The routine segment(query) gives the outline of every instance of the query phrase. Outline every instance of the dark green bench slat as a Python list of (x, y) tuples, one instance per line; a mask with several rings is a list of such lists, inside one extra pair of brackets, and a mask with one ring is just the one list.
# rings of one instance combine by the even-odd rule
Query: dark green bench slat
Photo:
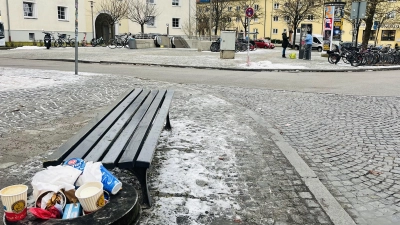
[(168, 91), (166, 95), (163, 103), (153, 124), (150, 132), (147, 137), (145, 142), (143, 145), (134, 167), (150, 168), (150, 167), (158, 141), (164, 126), (164, 123), (168, 115), (171, 101), (173, 97), (174, 91)]
[(129, 123), (121, 133), (102, 160), (102, 165), (108, 169), (111, 169), (115, 167), (118, 158), (132, 136), (133, 133), (137, 128), (140, 122), (143, 118), (158, 92), (159, 91), (152, 91), (148, 96), (145, 101), (141, 106)]
[(86, 156), (92, 148), (118, 119), (131, 103), (135, 100), (138, 95), (142, 90), (136, 90), (131, 93), (128, 97), (111, 112), (87, 137), (65, 158), (66, 160), (72, 158), (84, 158), (85, 154)]
[(119, 96), (115, 102), (100, 113), (90, 121), (89, 120), (88, 124), (78, 131), (74, 136), (69, 139), (63, 144), (54, 152), (48, 158), (44, 160), (43, 165), (44, 168), (51, 166), (55, 166), (61, 164), (65, 160), (65, 156), (69, 154), (80, 142), (82, 140), (99, 124), (110, 114), (112, 110), (118, 106), (133, 90), (133, 88)]
[(114, 125), (113, 125), (91, 151), (84, 159), (86, 161), (91, 161), (98, 162), (101, 157), (107, 153), (107, 151), (114, 142), (114, 141), (118, 136), (126, 125), (137, 111), (144, 100), (148, 96), (149, 91), (143, 91), (127, 109)]
[(131, 139), (122, 156), (118, 163), (118, 168), (130, 168), (130, 169), (134, 167), (134, 161), (137, 154), (138, 150), (142, 145), (147, 134), (151, 127), (151, 125), (161, 104), (165, 94), (167, 90), (160, 90), (143, 119), (140, 123), (138, 128)]

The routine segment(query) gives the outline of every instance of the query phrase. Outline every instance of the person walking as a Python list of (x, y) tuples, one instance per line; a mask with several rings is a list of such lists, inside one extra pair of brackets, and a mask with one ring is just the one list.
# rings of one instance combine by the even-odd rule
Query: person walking
[(304, 56), (306, 57), (302, 58), (306, 60), (311, 60), (311, 52), (312, 48), (313, 38), (310, 31), (308, 31), (306, 36), (305, 39), (305, 49)]
[(289, 43), (289, 37), (288, 39), (287, 35), (286, 32), (282, 33), (282, 49), (283, 47), (282, 53), (282, 57), (285, 58), (287, 57), (285, 55), (286, 49), (288, 47)]

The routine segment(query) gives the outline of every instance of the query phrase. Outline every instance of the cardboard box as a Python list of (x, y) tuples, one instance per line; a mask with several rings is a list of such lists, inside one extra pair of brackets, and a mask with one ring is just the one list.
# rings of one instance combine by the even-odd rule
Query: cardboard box
[(74, 204), (66, 204), (64, 210), (62, 219), (66, 219), (75, 218), (82, 215), (82, 208), (79, 202)]

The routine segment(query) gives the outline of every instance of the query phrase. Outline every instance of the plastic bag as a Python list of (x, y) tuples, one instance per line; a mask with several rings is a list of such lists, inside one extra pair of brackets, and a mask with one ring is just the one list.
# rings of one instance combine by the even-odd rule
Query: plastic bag
[(89, 182), (101, 182), (102, 178), (102, 173), (100, 169), (101, 164), (102, 166), (101, 162), (96, 162), (88, 161), (90, 162), (86, 162), (86, 164), (82, 174), (78, 179), (76, 183), (77, 186), (81, 186), (86, 183)]
[(33, 195), (35, 200), (42, 193), (46, 191), (52, 191), (56, 193), (62, 189), (68, 190), (75, 189), (74, 185), (77, 179), (81, 173), (81, 171), (72, 167), (68, 166), (51, 166), (46, 169), (42, 171), (37, 172), (32, 179)]

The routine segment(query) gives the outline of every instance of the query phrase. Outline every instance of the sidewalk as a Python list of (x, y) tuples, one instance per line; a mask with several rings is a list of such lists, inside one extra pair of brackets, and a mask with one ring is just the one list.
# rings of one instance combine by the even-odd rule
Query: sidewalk
[[(256, 51), (244, 52), (239, 52), (235, 54), (235, 59), (220, 59), (220, 52), (214, 52), (206, 51), (200, 52), (195, 49), (151, 48), (149, 49), (110, 49), (107, 47), (80, 47), (78, 51), (80, 62), (105, 63), (121, 63), (147, 65), (158, 65), (162, 66), (204, 68), (233, 70), (274, 71), (318, 71), (322, 72), (337, 71), (358, 71), (385, 70), (400, 69), (400, 66), (366, 66), (352, 67), (351, 65), (341, 62), (336, 65), (331, 64), (327, 61), (327, 57), (322, 57), (321, 52), (313, 51), (311, 61), (296, 59), (282, 58), (281, 50), (280, 46), (274, 49), (257, 49)], [(0, 51), (0, 57), (34, 59), (75, 61), (75, 52), (74, 48), (52, 48), (48, 50), (43, 47), (23, 47), (12, 50)], [(294, 51), (298, 56), (298, 50), (287, 49), (287, 56)]]

